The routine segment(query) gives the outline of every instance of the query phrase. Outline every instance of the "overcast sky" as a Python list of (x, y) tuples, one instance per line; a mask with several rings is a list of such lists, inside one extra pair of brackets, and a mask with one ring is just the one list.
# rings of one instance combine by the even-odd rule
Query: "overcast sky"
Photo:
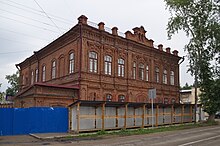
[[(179, 56), (182, 56), (186, 54), (183, 49), (185, 44), (187, 44), (188, 40), (183, 32), (176, 35), (169, 41), (167, 37), (166, 26), (170, 15), (169, 11), (165, 9), (165, 4), (163, 0), (113, 0), (109, 1), (97, 0), (33, 0), (0, 0), (0, 83), (2, 83), (1, 91), (5, 91), (8, 85), (5, 76), (10, 75), (16, 72), (15, 64), (22, 62), (26, 58), (32, 55), (34, 50), (36, 51), (42, 48), (51, 42), (77, 24), (77, 18), (82, 14), (87, 16), (89, 21), (91, 21), (95, 23), (104, 22), (106, 26), (111, 28), (115, 26), (118, 27), (119, 31), (124, 33), (128, 30), (132, 31), (132, 28), (143, 26), (147, 32), (146, 37), (154, 40), (154, 45), (163, 44), (164, 48), (170, 47), (172, 51), (175, 49), (179, 51)], [(193, 79), (187, 71), (187, 66), (188, 62), (184, 61), (180, 66), (180, 84), (183, 85), (187, 82), (192, 85)]]

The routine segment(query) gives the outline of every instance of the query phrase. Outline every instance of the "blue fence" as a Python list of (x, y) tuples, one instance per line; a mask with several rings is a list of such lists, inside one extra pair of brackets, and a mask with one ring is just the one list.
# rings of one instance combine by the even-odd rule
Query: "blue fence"
[(67, 132), (68, 130), (68, 109), (66, 108), (62, 108), (42, 107), (35, 107), (31, 108), (0, 108), (0, 135), (16, 135), (20, 134), (39, 133), (44, 133), (63, 132)]

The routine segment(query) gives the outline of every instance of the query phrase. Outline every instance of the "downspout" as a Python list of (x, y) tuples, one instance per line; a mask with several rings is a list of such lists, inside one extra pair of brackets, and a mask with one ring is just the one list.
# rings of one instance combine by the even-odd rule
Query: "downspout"
[(78, 77), (79, 89), (79, 93), (78, 98), (80, 101), (81, 98), (80, 93), (81, 89), (80, 91), (81, 87), (81, 83), (80, 85), (81, 78), (81, 74), (82, 64), (82, 24), (79, 24), (80, 30), (80, 55), (79, 59), (80, 57), (79, 64), (79, 72)]

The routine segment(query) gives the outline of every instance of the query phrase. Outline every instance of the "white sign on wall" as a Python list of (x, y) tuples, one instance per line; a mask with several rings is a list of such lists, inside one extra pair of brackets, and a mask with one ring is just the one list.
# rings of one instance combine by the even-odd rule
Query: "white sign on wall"
[(156, 89), (155, 88), (153, 89), (149, 89), (148, 93), (148, 97), (152, 99), (155, 99), (156, 97)]

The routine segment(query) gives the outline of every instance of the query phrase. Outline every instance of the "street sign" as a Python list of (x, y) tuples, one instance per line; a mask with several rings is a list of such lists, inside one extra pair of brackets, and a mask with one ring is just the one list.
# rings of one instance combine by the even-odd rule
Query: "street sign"
[(156, 89), (155, 88), (153, 89), (149, 89), (148, 93), (148, 97), (152, 99), (155, 99), (156, 97)]

